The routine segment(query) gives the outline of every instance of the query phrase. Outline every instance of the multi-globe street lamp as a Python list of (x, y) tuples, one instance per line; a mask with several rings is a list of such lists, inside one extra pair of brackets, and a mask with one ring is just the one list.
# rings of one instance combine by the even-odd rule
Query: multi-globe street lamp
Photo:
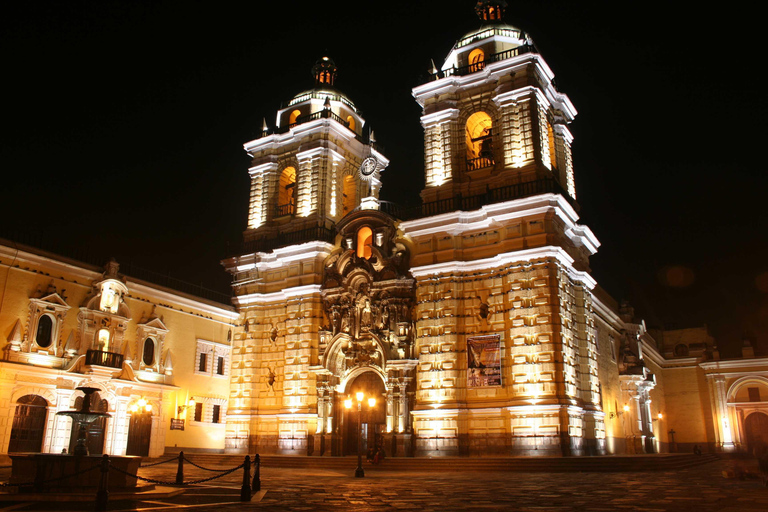
[[(357, 401), (358, 419), (359, 427), (357, 433), (357, 450), (358, 464), (355, 473), (355, 477), (364, 477), (365, 475), (362, 465), (362, 431), (363, 427), (362, 422), (362, 405), (365, 400), (365, 394), (362, 392), (358, 392), (354, 395)], [(369, 415), (371, 410), (376, 405), (376, 398), (370, 397), (367, 400), (369, 408)], [(351, 410), (353, 401), (350, 397), (343, 402), (347, 410)]]

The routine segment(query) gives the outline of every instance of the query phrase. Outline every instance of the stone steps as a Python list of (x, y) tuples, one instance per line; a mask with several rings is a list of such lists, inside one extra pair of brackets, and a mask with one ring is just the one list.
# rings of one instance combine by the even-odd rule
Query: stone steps
[[(449, 457), (427, 458), (388, 458), (381, 464), (375, 466), (364, 460), (364, 469), (376, 471), (497, 471), (520, 472), (611, 472), (666, 471), (704, 464), (720, 459), (716, 454), (707, 454), (700, 456), (689, 454), (658, 454), (653, 455), (600, 456), (590, 457), (508, 457), (486, 458)], [(288, 468), (309, 468), (331, 470), (353, 470), (357, 462), (356, 457), (321, 457), (261, 455), (262, 469), (271, 467)], [(242, 463), (245, 455), (234, 455), (191, 453), (186, 455), (188, 459), (204, 467), (230, 468)], [(179, 454), (169, 453), (162, 458), (144, 460), (144, 464), (174, 457)]]

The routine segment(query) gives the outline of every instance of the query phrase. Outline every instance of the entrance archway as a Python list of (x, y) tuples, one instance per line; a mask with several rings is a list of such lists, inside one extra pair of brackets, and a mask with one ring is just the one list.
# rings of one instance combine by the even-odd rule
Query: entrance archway
[(10, 441), (9, 443), (8, 452), (25, 452), (40, 453), (42, 450), (47, 412), (47, 401), (43, 398), (37, 395), (25, 395), (18, 399), (14, 415)]
[[(107, 417), (101, 417), (89, 423), (87, 433), (88, 431), (87, 445), (89, 455), (100, 455), (104, 453), (105, 436), (107, 420)], [(96, 392), (91, 395), (91, 411), (100, 412), (108, 412), (108, 402), (104, 399), (100, 399), (99, 393)], [(70, 438), (69, 453), (73, 453), (76, 445), (79, 429), (79, 424), (73, 420), (72, 424)], [(76, 398), (74, 410), (79, 410), (82, 408), (83, 396)]]
[(152, 419), (152, 413), (145, 410), (141, 410), (131, 414), (130, 419), (126, 452), (127, 455), (148, 456), (150, 444), (150, 440)]
[(768, 415), (760, 412), (755, 412), (746, 417), (744, 423), (744, 427), (748, 449), (751, 454), (756, 444), (765, 443), (763, 444), (768, 444)]
[[(386, 430), (386, 392), (383, 380), (375, 371), (367, 371), (348, 383), (345, 392), (347, 396), (354, 398), (356, 392), (362, 391), (366, 397), (376, 397), (376, 406), (371, 410), (365, 402), (362, 408), (362, 452), (367, 453), (369, 447), (373, 447), (379, 444), (383, 444), (383, 435)], [(356, 402), (353, 402), (353, 408), (349, 410), (344, 409), (345, 416), (343, 438), (344, 454), (348, 455), (357, 454), (357, 437), (360, 427)]]

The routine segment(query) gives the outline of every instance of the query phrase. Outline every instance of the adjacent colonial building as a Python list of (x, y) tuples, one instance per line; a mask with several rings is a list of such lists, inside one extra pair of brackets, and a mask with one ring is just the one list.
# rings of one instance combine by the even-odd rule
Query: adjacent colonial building
[(122, 275), (118, 264), (112, 260), (102, 269), (7, 241), (0, 241), (0, 328), (5, 341), (0, 362), (0, 444), (3, 452), (69, 452), (74, 447), (76, 427), (69, 418), (55, 413), (79, 408), (84, 394), (76, 389), (84, 385), (99, 389), (91, 407), (111, 415), (89, 425), (89, 449), (92, 454), (102, 453), (159, 456), (170, 446), (191, 449), (223, 449), (228, 403), (232, 329), (239, 315), (231, 306), (192, 296)]

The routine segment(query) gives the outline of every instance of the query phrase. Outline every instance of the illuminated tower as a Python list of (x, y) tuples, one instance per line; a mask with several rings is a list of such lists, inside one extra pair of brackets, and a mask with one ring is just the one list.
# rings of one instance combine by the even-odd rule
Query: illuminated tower
[(476, 11), (483, 24), (480, 28), (465, 35), (453, 47), (440, 70), (432, 69), (433, 80), (414, 89), (413, 94), (423, 109), (422, 124), (425, 131), (425, 158), (426, 186), (422, 193), (424, 203), (453, 197), (475, 195), (489, 190), (527, 182), (537, 182), (543, 191), (554, 191), (554, 184), (565, 190), (571, 199), (576, 199), (571, 158), (572, 137), (567, 126), (574, 118), (576, 111), (567, 96), (557, 90), (553, 81), (554, 75), (526, 33), (501, 21), (507, 4), (503, 1), (488, 1), (477, 2)]
[(414, 245), (410, 271), (415, 278), (417, 301), (414, 311), (415, 351), (419, 356), (413, 416), (416, 455), (561, 455), (601, 453), (605, 450), (605, 430), (598, 373), (596, 335), (592, 296), (595, 281), (589, 274), (589, 258), (600, 244), (588, 228), (577, 223), (569, 124), (577, 113), (568, 98), (554, 87), (552, 72), (526, 33), (501, 21), (507, 4), (502, 0), (480, 0), (475, 9), (483, 25), (457, 41), (440, 70), (433, 69), (431, 80), (412, 91), (423, 110), (421, 121), (425, 132), (425, 182), (421, 218), (401, 222), (400, 227)]
[(362, 204), (375, 204), (381, 184), (379, 175), (388, 165), (388, 160), (374, 148), (370, 134), (359, 111), (349, 99), (335, 88), (337, 69), (333, 61), (326, 56), (313, 66), (314, 87), (295, 96), (278, 111), (274, 128), (265, 127), (261, 137), (245, 144), (245, 149), (252, 158), (250, 170), (251, 184), (248, 224), (244, 236), (246, 242), (275, 238), (277, 234), (295, 233), (295, 239), (328, 239), (336, 222)]
[[(294, 96), (277, 113), (275, 127), (264, 126), (262, 136), (243, 145), (253, 160), (249, 169), (251, 180), (248, 221), (243, 252), (222, 262), (233, 277), (234, 301), (242, 318), (234, 333), (231, 378), (232, 388), (227, 419), (226, 450), (233, 452), (312, 454), (315, 434), (324, 434), (332, 414), (325, 415), (327, 391), (321, 388), (322, 399), (318, 405), (318, 386), (312, 369), (317, 363), (325, 326), (323, 278), (330, 255), (336, 252), (352, 252), (356, 244), (369, 247), (367, 257), (375, 252), (380, 262), (398, 247), (384, 236), (386, 227), (365, 223), (358, 229), (368, 237), (350, 236), (349, 219), (379, 209), (380, 174), (390, 162), (376, 149), (371, 132), (354, 103), (335, 88), (337, 69), (333, 61), (325, 56), (313, 66), (314, 88)], [(321, 436), (317, 451), (331, 454), (330, 440), (327, 449)], [(344, 248), (337, 246), (342, 239)]]

